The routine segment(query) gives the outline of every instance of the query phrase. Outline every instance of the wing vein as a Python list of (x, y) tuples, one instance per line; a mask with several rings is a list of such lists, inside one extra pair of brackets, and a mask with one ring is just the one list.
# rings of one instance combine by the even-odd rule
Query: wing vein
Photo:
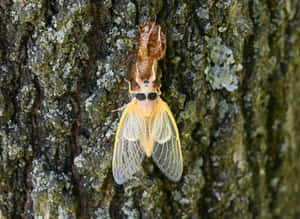
[(177, 127), (174, 119), (170, 111), (165, 103), (161, 100), (161, 107), (159, 111), (153, 121), (152, 128), (153, 126), (152, 135), (155, 142), (155, 145), (152, 157), (155, 163), (168, 178), (173, 181), (177, 181), (181, 178), (182, 172), (182, 159), (179, 136)]

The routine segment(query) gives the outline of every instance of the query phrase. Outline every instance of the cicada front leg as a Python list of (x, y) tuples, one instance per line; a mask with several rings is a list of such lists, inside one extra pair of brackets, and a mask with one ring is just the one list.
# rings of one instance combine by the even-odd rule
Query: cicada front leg
[[(125, 80), (128, 84), (129, 93), (131, 94), (135, 94), (136, 93), (133, 89), (132, 91), (131, 82), (129, 80), (125, 79)], [(127, 104), (119, 108), (112, 110), (111, 112), (121, 111), (127, 107), (129, 105)]]
[(130, 94), (134, 94), (137, 92), (134, 90), (132, 90), (131, 81), (126, 79), (125, 80), (128, 84), (128, 90)]
[(155, 61), (153, 61), (151, 70), (152, 72), (152, 73), (149, 79), (147, 79), (151, 82), (154, 82), (156, 79), (156, 74), (157, 62)]
[(133, 58), (133, 57), (138, 51), (138, 49), (135, 50), (131, 53), (127, 59), (120, 64), (122, 66), (126, 64), (129, 60)]
[(161, 89), (160, 91), (161, 85), (159, 85), (157, 89), (157, 95), (160, 96), (161, 94)]

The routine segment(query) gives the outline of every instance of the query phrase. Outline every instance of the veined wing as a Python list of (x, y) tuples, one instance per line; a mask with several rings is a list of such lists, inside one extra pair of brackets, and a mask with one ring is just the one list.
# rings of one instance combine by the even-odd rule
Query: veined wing
[(152, 122), (151, 133), (151, 137), (154, 141), (154, 149), (152, 153), (152, 157), (155, 163), (168, 178), (173, 181), (179, 181), (181, 177), (183, 169), (183, 161), (179, 136), (178, 129), (172, 114), (169, 108), (165, 102), (161, 100), (159, 100), (154, 117)]
[(113, 175), (115, 180), (117, 184), (122, 184), (128, 180), (140, 167), (143, 160), (145, 156), (145, 153), (142, 148), (139, 141), (140, 136), (143, 134), (144, 126), (144, 120), (139, 116), (139, 112), (137, 112), (135, 103), (131, 101), (128, 105), (121, 118), (116, 135), (114, 148), (113, 163)]

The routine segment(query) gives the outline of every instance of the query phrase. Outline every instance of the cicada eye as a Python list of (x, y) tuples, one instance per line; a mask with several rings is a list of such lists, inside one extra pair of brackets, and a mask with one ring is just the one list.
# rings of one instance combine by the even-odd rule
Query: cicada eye
[(153, 92), (154, 93), (149, 93), (148, 95), (148, 99), (151, 100), (155, 100), (157, 97), (157, 93)]
[(137, 93), (136, 95), (136, 99), (142, 101), (146, 99), (146, 95), (143, 93)]

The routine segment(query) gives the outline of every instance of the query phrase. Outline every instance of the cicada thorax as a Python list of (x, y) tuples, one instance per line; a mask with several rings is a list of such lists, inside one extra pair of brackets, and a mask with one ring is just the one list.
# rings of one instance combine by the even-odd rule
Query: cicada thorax
[(153, 83), (146, 80), (144, 80), (144, 81), (136, 85), (133, 93), (135, 94), (135, 101), (141, 115), (144, 119), (148, 119), (152, 117), (158, 102), (160, 101), (160, 92), (159, 87), (158, 87)]

